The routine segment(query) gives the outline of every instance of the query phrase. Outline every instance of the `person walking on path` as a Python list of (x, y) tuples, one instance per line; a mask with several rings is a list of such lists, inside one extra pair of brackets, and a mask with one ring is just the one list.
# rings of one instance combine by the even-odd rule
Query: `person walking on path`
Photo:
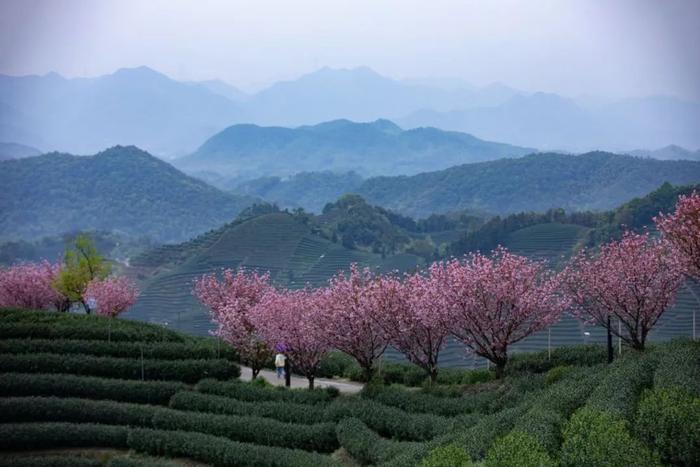
[(286, 359), (286, 357), (281, 351), (276, 354), (275, 359), (275, 365), (278, 379), (282, 378), (284, 375)]

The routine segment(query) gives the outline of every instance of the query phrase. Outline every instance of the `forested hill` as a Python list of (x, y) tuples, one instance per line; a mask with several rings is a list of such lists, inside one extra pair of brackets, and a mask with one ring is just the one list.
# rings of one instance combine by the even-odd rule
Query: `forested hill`
[(363, 175), (414, 174), (429, 170), (441, 169), (464, 163), (498, 159), (504, 157), (516, 157), (531, 153), (534, 149), (481, 140), (469, 134), (439, 130), (435, 128), (418, 128), (405, 131), (386, 119), (367, 123), (358, 123), (345, 120), (335, 120), (312, 126), (304, 126), (296, 128), (264, 127), (250, 124), (234, 125), (209, 138), (193, 155), (176, 160), (175, 165), (191, 173), (211, 172), (233, 178), (250, 179), (265, 176), (289, 176), (302, 171), (332, 170), (337, 171), (359, 170)]
[(0, 239), (33, 239), (78, 230), (96, 230), (111, 231), (135, 237), (149, 237), (162, 242), (182, 241), (233, 219), (241, 209), (252, 203), (252, 198), (226, 193), (182, 173), (168, 164), (133, 146), (125, 147), (117, 146), (88, 157), (54, 153), (30, 158), (0, 162), (0, 184), (2, 191), (0, 198)]
[(366, 180), (357, 190), (368, 202), (414, 217), (423, 217), (436, 212), (449, 212), (468, 208), (503, 214), (525, 211), (545, 211), (551, 208), (563, 208), (567, 210), (604, 210), (613, 208), (636, 196), (643, 196), (666, 182), (682, 185), (700, 182), (700, 161), (662, 161), (602, 152), (592, 152), (577, 156), (552, 153), (533, 154), (525, 157), (462, 165), (435, 172), (424, 173), (413, 176), (377, 177)]

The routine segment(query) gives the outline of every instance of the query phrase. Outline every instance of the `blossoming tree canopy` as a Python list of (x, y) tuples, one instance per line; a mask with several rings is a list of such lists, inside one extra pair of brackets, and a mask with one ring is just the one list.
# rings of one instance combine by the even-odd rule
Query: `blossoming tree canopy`
[(508, 359), (508, 346), (554, 323), (568, 304), (557, 292), (559, 280), (547, 272), (544, 263), (533, 261), (499, 248), (489, 257), (477, 253), (463, 261), (454, 260), (435, 265), (432, 272), (440, 288), (445, 305), (442, 318), (450, 328), (453, 335), (477, 354), (486, 358), (495, 364), (497, 375), (501, 376)]
[(654, 219), (657, 227), (681, 255), (681, 259), (685, 260), (690, 275), (700, 279), (700, 194), (694, 192), (690, 195), (684, 195), (680, 196), (674, 212), (667, 214), (661, 214)]
[(54, 308), (59, 311), (66, 311), (71, 303), (53, 287), (53, 283), (60, 270), (60, 266), (44, 261), (37, 263), (24, 263), (0, 269), (0, 307), (11, 307), (33, 309), (49, 309)]
[(626, 233), (621, 241), (614, 241), (601, 247), (599, 254), (595, 255), (582, 251), (563, 272), (565, 288), (574, 303), (573, 313), (584, 320), (608, 328), (608, 316), (620, 322), (621, 332), (612, 324), (610, 331), (636, 350), (643, 350), (649, 333), (660, 317), (672, 304), (684, 277), (684, 266), (670, 244), (664, 240), (651, 240), (647, 234)]
[(273, 291), (269, 278), (269, 274), (247, 273), (242, 269), (235, 272), (229, 269), (222, 272), (220, 279), (216, 274), (205, 275), (195, 282), (194, 293), (203, 304), (209, 308), (213, 321), (217, 327), (215, 334), (233, 345), (239, 353), (243, 361), (252, 367), (254, 379), (266, 361), (272, 355), (269, 347), (259, 334), (250, 318), (250, 312), (262, 299), (265, 294)]
[(284, 291), (266, 293), (259, 304), (252, 309), (251, 314), (252, 321), (270, 348), (283, 348), (285, 353), (294, 369), (302, 373), (309, 380), (309, 388), (313, 389), (315, 376), (322, 358), (330, 349), (323, 322), (321, 311), (323, 304), (322, 291), (310, 289), (303, 289), (294, 291)]
[(384, 320), (393, 347), (405, 355), (408, 360), (425, 370), (433, 381), (437, 379), (439, 354), (446, 341), (450, 330), (440, 318), (440, 313), (445, 305), (436, 276), (430, 274), (437, 266), (433, 265), (426, 274), (417, 273), (405, 276), (402, 286), (400, 300), (398, 306), (393, 307), (393, 313)]
[(374, 363), (384, 352), (389, 342), (389, 337), (385, 331), (386, 327), (381, 325), (394, 314), (400, 295), (400, 281), (395, 278), (372, 273), (368, 268), (361, 269), (354, 263), (347, 275), (339, 274), (330, 280), (328, 288), (324, 289), (322, 301), (323, 324), (326, 331), (329, 345), (353, 357), (363, 370), (367, 379), (371, 378)]
[(94, 300), (98, 314), (111, 317), (115, 317), (126, 310), (136, 302), (139, 293), (134, 282), (124, 277), (111, 277), (103, 280), (94, 279), (88, 283), (85, 292), (85, 297), (89, 300)]

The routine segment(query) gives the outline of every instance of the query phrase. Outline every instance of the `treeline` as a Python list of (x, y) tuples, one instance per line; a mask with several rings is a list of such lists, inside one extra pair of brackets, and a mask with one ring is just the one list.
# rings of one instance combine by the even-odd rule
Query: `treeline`
[(556, 223), (573, 224), (591, 228), (585, 242), (587, 246), (593, 247), (613, 239), (619, 239), (625, 230), (641, 231), (653, 225), (653, 218), (661, 212), (667, 212), (672, 210), (680, 194), (688, 194), (695, 190), (700, 191), (700, 185), (674, 186), (666, 182), (658, 189), (643, 197), (634, 199), (613, 210), (602, 212), (585, 211), (568, 213), (561, 209), (551, 209), (544, 213), (529, 212), (514, 214), (504, 217), (497, 216), (489, 220), (478, 229), (466, 232), (461, 238), (449, 245), (445, 251), (446, 256), (458, 256), (477, 251), (487, 252), (504, 243), (510, 234), (521, 229), (543, 223)]

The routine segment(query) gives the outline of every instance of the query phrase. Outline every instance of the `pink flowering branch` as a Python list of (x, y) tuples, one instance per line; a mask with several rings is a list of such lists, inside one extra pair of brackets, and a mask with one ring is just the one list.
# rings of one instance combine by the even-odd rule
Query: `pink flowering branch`
[(224, 270), (220, 279), (214, 274), (205, 275), (195, 282), (194, 293), (203, 304), (208, 307), (212, 320), (218, 328), (213, 333), (231, 344), (238, 352), (242, 361), (252, 367), (253, 377), (255, 379), (265, 363), (272, 355), (271, 350), (254, 325), (250, 315), (251, 311), (262, 299), (265, 294), (273, 291), (272, 287), (269, 282), (269, 274), (247, 273), (241, 269), (234, 273), (232, 270)]
[(94, 299), (98, 314), (114, 318), (125, 311), (135, 303), (138, 297), (139, 292), (134, 282), (124, 277), (113, 277), (102, 280), (94, 279), (88, 283), (84, 295), (88, 301)]
[[(684, 278), (684, 266), (669, 243), (664, 240), (651, 240), (647, 234), (626, 233), (621, 241), (614, 241), (603, 246), (597, 255), (584, 251), (575, 257), (563, 273), (565, 290), (573, 303), (573, 314), (583, 320), (607, 328), (634, 349), (643, 350), (649, 333), (658, 320), (673, 303)], [(609, 326), (609, 317), (617, 319), (621, 324), (622, 333), (614, 326)]]
[(68, 299), (54, 289), (53, 284), (61, 266), (44, 261), (36, 263), (24, 263), (5, 268), (0, 268), (0, 308), (53, 309), (60, 311), (67, 311), (70, 305)]
[(687, 196), (683, 195), (679, 197), (674, 213), (660, 214), (654, 220), (658, 229), (663, 235), (678, 252), (680, 257), (685, 263), (689, 275), (700, 280), (700, 194), (695, 192)]

